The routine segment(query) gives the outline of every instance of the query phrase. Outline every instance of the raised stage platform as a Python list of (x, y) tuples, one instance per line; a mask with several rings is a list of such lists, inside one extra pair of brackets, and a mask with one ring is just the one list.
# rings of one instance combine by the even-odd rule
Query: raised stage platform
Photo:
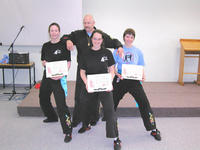
[[(184, 84), (184, 86), (180, 86), (178, 83), (172, 82), (145, 82), (143, 85), (148, 98), (155, 115), (155, 116), (160, 117), (200, 117), (200, 86), (192, 83)], [(33, 87), (30, 92), (22, 102), (18, 105), (17, 109), (19, 116), (43, 116), (39, 104), (39, 90)], [(123, 99), (120, 103), (117, 113), (119, 117), (128, 117), (132, 116), (135, 117), (140, 116), (139, 111), (133, 98), (128, 94), (126, 94)], [(66, 100), (67, 104), (72, 112), (74, 104), (74, 99), (75, 81), (68, 81), (68, 96)], [(52, 102), (55, 107), (55, 102), (52, 94)]]

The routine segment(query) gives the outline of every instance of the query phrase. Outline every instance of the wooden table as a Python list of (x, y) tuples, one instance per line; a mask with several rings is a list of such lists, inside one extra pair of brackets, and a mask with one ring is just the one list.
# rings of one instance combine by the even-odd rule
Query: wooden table
[(29, 76), (30, 88), (31, 90), (31, 82), (32, 84), (31, 77), (31, 68), (33, 68), (34, 81), (33, 85), (34, 84), (36, 83), (35, 78), (35, 63), (33, 62), (28, 63), (30, 64), (0, 64), (0, 68), (2, 69), (3, 81), (3, 88), (5, 88), (5, 82), (4, 69), (12, 69), (14, 66), (14, 69), (29, 69)]
[[(179, 77), (178, 81), (180, 85), (184, 85), (183, 79), (183, 75), (185, 74), (197, 74), (197, 80), (196, 82), (199, 86), (200, 82), (200, 39), (180, 39), (181, 46), (180, 63), (179, 73)], [(196, 73), (187, 72), (187, 73), (184, 72), (184, 58), (187, 57), (197, 58), (199, 59), (198, 64), (198, 72)]]

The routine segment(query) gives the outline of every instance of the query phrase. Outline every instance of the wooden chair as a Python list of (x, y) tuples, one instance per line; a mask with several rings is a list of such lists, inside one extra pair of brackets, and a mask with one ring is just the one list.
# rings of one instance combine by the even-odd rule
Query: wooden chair
[[(183, 75), (186, 74), (197, 74), (197, 80), (196, 82), (199, 86), (200, 82), (200, 39), (180, 39), (181, 46), (180, 63), (179, 73), (179, 77), (178, 81), (180, 85), (184, 85), (183, 79)], [(199, 58), (198, 65), (198, 72), (196, 73), (185, 73), (184, 70), (184, 58), (186, 57)]]

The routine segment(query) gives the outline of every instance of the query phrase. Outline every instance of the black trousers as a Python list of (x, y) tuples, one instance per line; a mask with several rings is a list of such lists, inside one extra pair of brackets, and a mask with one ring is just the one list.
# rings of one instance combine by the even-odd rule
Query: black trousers
[(137, 80), (128, 80), (126, 79), (120, 80), (116, 75), (113, 81), (113, 94), (114, 106), (115, 112), (120, 101), (127, 92), (129, 92), (135, 99), (139, 106), (140, 113), (143, 120), (144, 125), (147, 131), (154, 129), (156, 129), (156, 124), (154, 115), (146, 95), (143, 88), (142, 84)]
[[(67, 105), (66, 104), (65, 98), (65, 94), (60, 82), (60, 80), (51, 80), (53, 79), (43, 77), (41, 84), (39, 95), (40, 101), (40, 105), (43, 112), (46, 117), (50, 119), (57, 119), (59, 117), (62, 129), (64, 134), (67, 134), (72, 132), (71, 121), (71, 116)], [(51, 103), (50, 97), (52, 93), (53, 92), (57, 108), (57, 109), (58, 117), (57, 115)]]
[(81, 103), (81, 109), (82, 119), (83, 125), (88, 125), (91, 120), (90, 121), (90, 116), (92, 112), (90, 111), (96, 102), (96, 101), (100, 101), (103, 107), (104, 115), (106, 122), (106, 137), (111, 138), (119, 137), (118, 136), (117, 119), (114, 109), (113, 97), (112, 92), (100, 92), (88, 93), (85, 88), (83, 90), (82, 88), (81, 95), (82, 98)]
[[(75, 103), (73, 112), (72, 121), (76, 123), (78, 123), (82, 120), (81, 117), (80, 111), (81, 109), (81, 99), (80, 94), (82, 89), (85, 88), (85, 85), (80, 76), (80, 69), (78, 65), (77, 70), (76, 80), (75, 91)], [(93, 121), (98, 121), (100, 116), (99, 114), (99, 110), (100, 104), (98, 101), (94, 101), (98, 103), (94, 103), (93, 108), (92, 106), (91, 112), (92, 112), (90, 116), (92, 122)]]

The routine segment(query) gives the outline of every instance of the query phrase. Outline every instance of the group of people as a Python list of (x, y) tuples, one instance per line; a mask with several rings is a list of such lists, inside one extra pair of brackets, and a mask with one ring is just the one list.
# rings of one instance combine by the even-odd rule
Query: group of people
[[(80, 123), (82, 123), (82, 127), (78, 131), (79, 133), (83, 133), (91, 129), (91, 126), (95, 126), (100, 117), (99, 112), (100, 102), (103, 107), (103, 120), (106, 121), (106, 137), (114, 139), (114, 150), (121, 150), (121, 141), (119, 138), (116, 113), (118, 105), (123, 96), (128, 92), (133, 96), (138, 104), (139, 108), (146, 130), (151, 132), (150, 134), (157, 140), (161, 140), (160, 131), (157, 129), (154, 115), (142, 85), (140, 81), (138, 80), (123, 79), (122, 74), (122, 64), (144, 65), (144, 60), (142, 52), (132, 44), (135, 38), (135, 31), (130, 28), (126, 29), (123, 35), (124, 45), (122, 45), (120, 41), (116, 39), (112, 39), (109, 35), (95, 28), (95, 22), (92, 15), (86, 15), (83, 20), (84, 30), (77, 30), (68, 35), (65, 35), (60, 39), (60, 26), (56, 23), (49, 24), (49, 31), (50, 41), (43, 44), (41, 54), (42, 65), (44, 66), (44, 72), (39, 94), (41, 108), (46, 118), (43, 122), (47, 123), (50, 122), (57, 122), (59, 117), (63, 132), (65, 135), (64, 142), (70, 142), (72, 138), (72, 129), (76, 127)], [(74, 44), (78, 50), (77, 57), (77, 63), (78, 61), (77, 71), (75, 93), (75, 104), (72, 117), (66, 104), (66, 87), (67, 78), (66, 76), (47, 78), (45, 68), (46, 62), (66, 60), (70, 69), (71, 59), (70, 51), (74, 49)], [(112, 77), (113, 89), (112, 91), (95, 92), (91, 93), (88, 90), (87, 75), (100, 74), (104, 73), (110, 73)], [(53, 92), (57, 108), (57, 114), (55, 111), (51, 103), (50, 96)], [(115, 49), (113, 53), (106, 48), (113, 48)], [(145, 79), (143, 71), (143, 80)]]

